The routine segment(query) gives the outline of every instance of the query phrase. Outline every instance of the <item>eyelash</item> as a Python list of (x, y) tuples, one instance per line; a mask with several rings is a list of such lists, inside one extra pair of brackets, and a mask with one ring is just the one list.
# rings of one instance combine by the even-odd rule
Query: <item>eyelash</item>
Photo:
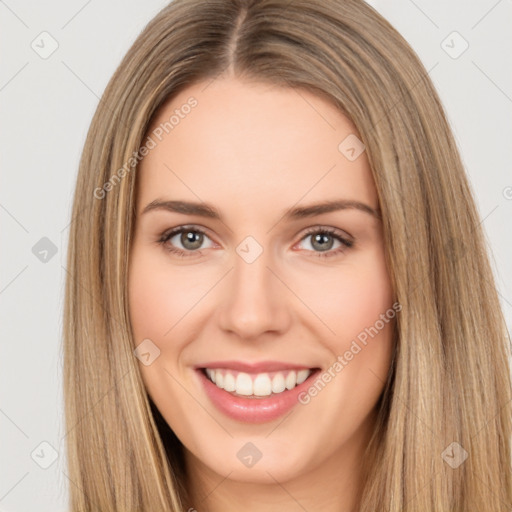
[[(191, 255), (201, 255), (201, 250), (185, 251), (169, 245), (166, 243), (177, 234), (185, 232), (190, 232), (199, 233), (209, 238), (206, 232), (196, 226), (181, 226), (165, 232), (161, 236), (158, 241), (166, 250), (181, 258), (194, 257)], [(316, 256), (322, 258), (335, 256), (353, 247), (354, 242), (341, 236), (337, 230), (332, 228), (322, 228), (317, 227), (308, 229), (301, 239), (302, 242), (307, 236), (314, 234), (326, 234), (331, 236), (341, 242), (342, 246), (336, 249), (322, 252), (310, 251), (308, 252), (316, 252)]]

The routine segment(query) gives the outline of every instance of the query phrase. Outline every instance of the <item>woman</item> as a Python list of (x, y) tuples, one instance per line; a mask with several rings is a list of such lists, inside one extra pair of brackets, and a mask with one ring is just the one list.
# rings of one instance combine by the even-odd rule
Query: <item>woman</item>
[(65, 317), (65, 395), (72, 510), (317, 510), (330, 511), (507, 510), (512, 506), (509, 341), (487, 257), (475, 205), (441, 105), (423, 66), (402, 37), (369, 6), (360, 1), (176, 0), (159, 13), (138, 38), (109, 83), (89, 130), (77, 180), (69, 254)]

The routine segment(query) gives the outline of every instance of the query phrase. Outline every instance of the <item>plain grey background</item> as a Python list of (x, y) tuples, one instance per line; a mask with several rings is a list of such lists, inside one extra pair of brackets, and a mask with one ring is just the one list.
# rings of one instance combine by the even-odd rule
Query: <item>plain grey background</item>
[[(1, 164), (0, 210), (2, 258), (0, 268), (1, 341), (0, 396), (0, 511), (66, 511), (69, 482), (65, 460), (61, 378), (62, 370), (61, 341), (63, 295), (70, 210), (79, 158), (92, 115), (108, 81), (123, 56), (145, 25), (167, 2), (162, 0), (130, 1), (64, 0), (49, 2), (0, 0), (0, 40)], [(512, 324), (512, 248), (511, 236), (512, 212), (512, 94), (511, 53), (512, 0), (447, 1), (405, 0), (371, 0), (371, 4), (394, 25), (417, 51), (439, 92), (454, 131), (477, 201), (481, 220), (489, 241), (503, 308), (510, 328)]]

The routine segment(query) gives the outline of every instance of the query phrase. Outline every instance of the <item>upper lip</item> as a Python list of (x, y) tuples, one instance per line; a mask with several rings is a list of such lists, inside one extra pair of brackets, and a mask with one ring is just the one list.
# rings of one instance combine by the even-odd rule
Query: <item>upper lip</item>
[(313, 367), (304, 365), (285, 362), (275, 361), (246, 362), (238, 361), (234, 361), (215, 361), (202, 364), (196, 366), (197, 369), (201, 369), (205, 368), (212, 369), (230, 369), (241, 372), (252, 373), (259, 373), (275, 371), (311, 369)]

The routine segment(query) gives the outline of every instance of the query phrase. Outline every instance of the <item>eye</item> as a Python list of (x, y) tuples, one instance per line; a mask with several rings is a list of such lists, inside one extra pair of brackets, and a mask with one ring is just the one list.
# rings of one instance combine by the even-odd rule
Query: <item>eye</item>
[[(204, 231), (196, 226), (181, 226), (168, 231), (164, 232), (158, 241), (168, 251), (180, 257), (189, 257), (202, 254), (199, 250), (206, 239), (209, 239)], [(183, 249), (176, 247), (176, 244), (181, 244)]]
[[(332, 228), (320, 228), (316, 227), (307, 231), (302, 240), (311, 239), (310, 245), (316, 253), (314, 256), (323, 257), (328, 257), (335, 256), (344, 252), (353, 246), (354, 244), (353, 240), (349, 240), (342, 232)], [(331, 250), (336, 241), (339, 243), (338, 248)]]
[[(203, 230), (196, 226), (181, 226), (164, 232), (161, 236), (158, 241), (166, 250), (180, 257), (188, 257), (199, 256), (202, 254), (200, 250), (205, 240), (211, 240)], [(311, 238), (309, 245), (313, 248), (314, 256), (323, 257), (335, 256), (344, 252), (353, 246), (354, 242), (346, 237), (342, 232), (332, 228), (315, 227), (308, 230), (301, 240), (302, 241)], [(332, 251), (333, 246), (336, 242), (340, 245)], [(202, 248), (210, 248), (214, 246), (212, 242), (210, 246)], [(178, 243), (184, 248), (175, 247)]]

